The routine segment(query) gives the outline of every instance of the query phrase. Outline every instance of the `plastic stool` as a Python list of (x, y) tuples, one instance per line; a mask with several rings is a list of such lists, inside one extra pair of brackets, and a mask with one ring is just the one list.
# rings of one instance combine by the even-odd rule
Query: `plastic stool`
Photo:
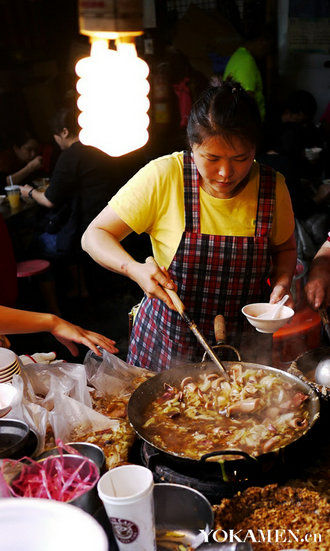
[(17, 278), (24, 278), (42, 274), (47, 271), (50, 266), (50, 262), (46, 260), (39, 259), (30, 260), (24, 261), (17, 263)]

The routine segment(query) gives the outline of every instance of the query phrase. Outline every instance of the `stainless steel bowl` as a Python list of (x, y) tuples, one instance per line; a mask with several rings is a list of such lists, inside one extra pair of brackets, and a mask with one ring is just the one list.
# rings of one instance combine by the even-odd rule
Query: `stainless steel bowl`
[(19, 453), (23, 449), (26, 442), (28, 438), (30, 430), (28, 425), (23, 421), (16, 419), (10, 419), (6, 418), (4, 419), (0, 419), (0, 458), (11, 458), (15, 454)]
[[(97, 510), (100, 506), (100, 502), (97, 491), (97, 484), (99, 477), (97, 477), (94, 486), (90, 488), (87, 492), (76, 498), (67, 502), (80, 508), (88, 513), (93, 515)], [(66, 454), (64, 456), (64, 460), (74, 466), (78, 467), (83, 457), (79, 455), (74, 455)], [(42, 462), (46, 460), (50, 457), (56, 457), (60, 458), (61, 456), (57, 454), (49, 454), (49, 456), (43, 458), (38, 460), (38, 461)], [(100, 473), (99, 468), (93, 461), (87, 458), (94, 463), (99, 475)]]
[[(105, 463), (105, 457), (103, 452), (101, 448), (94, 444), (86, 442), (72, 442), (65, 444), (77, 450), (79, 454), (88, 458), (92, 460), (97, 466), (100, 472), (103, 468)], [(59, 450), (58, 446), (44, 452), (37, 457), (37, 460), (43, 459), (52, 455), (59, 455)], [(69, 453), (63, 449), (63, 454)]]
[(165, 483), (163, 484), (155, 484), (154, 489), (155, 521), (157, 532), (157, 549), (161, 551), (164, 549), (169, 549), (168, 542), (173, 540), (173, 533), (177, 534), (174, 538), (178, 543), (196, 548), (204, 542), (203, 529), (208, 534), (212, 528), (214, 520), (212, 508), (209, 502), (201, 493), (194, 489), (187, 486), (176, 484)]

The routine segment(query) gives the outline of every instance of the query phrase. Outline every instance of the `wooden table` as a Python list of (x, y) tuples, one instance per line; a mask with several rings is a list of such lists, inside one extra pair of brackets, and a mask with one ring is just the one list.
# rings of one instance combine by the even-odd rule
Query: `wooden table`
[(19, 207), (16, 209), (11, 209), (9, 203), (6, 199), (0, 206), (0, 213), (6, 221), (11, 219), (13, 218), (17, 219), (23, 213), (30, 210), (35, 206), (35, 202), (26, 202), (21, 200), (20, 203)]

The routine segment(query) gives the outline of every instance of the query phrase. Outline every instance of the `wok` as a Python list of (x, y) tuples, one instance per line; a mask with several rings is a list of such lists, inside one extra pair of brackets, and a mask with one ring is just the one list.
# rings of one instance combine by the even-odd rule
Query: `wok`
[[(193, 459), (185, 454), (184, 449), (180, 454), (161, 447), (150, 441), (148, 435), (148, 430), (143, 428), (144, 420), (143, 415), (145, 410), (151, 402), (160, 396), (164, 391), (164, 383), (176, 386), (180, 385), (183, 378), (189, 376), (195, 379), (202, 372), (207, 374), (217, 372), (214, 362), (206, 361), (207, 355), (205, 352), (201, 363), (183, 362), (172, 368), (159, 373), (139, 386), (133, 393), (128, 404), (128, 417), (132, 426), (140, 438), (159, 451), (177, 460), (186, 461), (191, 465), (202, 462), (213, 456), (237, 455), (238, 460), (227, 461), (231, 466), (230, 470), (235, 470), (238, 463), (248, 462), (250, 467), (255, 471), (256, 458), (240, 450), (220, 450), (206, 454), (198, 460)], [(309, 415), (308, 425), (303, 432), (293, 436), (290, 442), (271, 451), (257, 456), (259, 458), (274, 457), (280, 449), (285, 448), (308, 433), (320, 415), (320, 404), (317, 394), (309, 385), (294, 374), (285, 372), (272, 367), (254, 363), (242, 362), (241, 356), (238, 350), (230, 345), (226, 344), (226, 332), (225, 321), (223, 315), (217, 315), (214, 320), (214, 331), (217, 344), (213, 349), (221, 349), (226, 348), (234, 351), (237, 356), (237, 361), (221, 361), (226, 370), (236, 364), (240, 364), (247, 369), (260, 370), (273, 373), (283, 380), (295, 384), (300, 391), (309, 395), (308, 407)], [(265, 465), (270, 464), (266, 458)]]
[[(202, 361), (200, 364), (187, 364), (172, 368), (157, 374), (152, 378), (142, 383), (133, 393), (128, 404), (128, 417), (132, 426), (140, 438), (158, 450), (173, 457), (188, 460), (195, 463), (197, 460), (191, 458), (185, 454), (184, 450), (179, 454), (163, 448), (150, 441), (148, 435), (148, 429), (143, 429), (143, 424), (145, 420), (143, 416), (145, 410), (150, 403), (161, 395), (164, 391), (164, 383), (175, 386), (179, 386), (183, 378), (189, 376), (194, 380), (202, 372), (207, 374), (217, 372), (214, 363)], [(310, 398), (307, 405), (309, 413), (309, 422), (304, 432), (292, 438), (290, 444), (299, 439), (307, 433), (318, 419), (320, 407), (318, 398), (314, 390), (306, 383), (294, 375), (287, 373), (275, 368), (258, 364), (242, 362), (232, 362), (226, 361), (222, 363), (227, 370), (232, 366), (241, 363), (245, 368), (255, 370), (263, 369), (264, 371), (272, 373), (276, 375), (284, 381), (294, 383), (301, 392), (308, 394)], [(212, 456), (225, 455), (237, 455), (254, 461), (256, 460), (246, 453), (239, 450), (219, 450), (210, 454), (206, 454), (199, 460), (202, 461)], [(271, 453), (289, 445), (288, 444), (272, 450)]]

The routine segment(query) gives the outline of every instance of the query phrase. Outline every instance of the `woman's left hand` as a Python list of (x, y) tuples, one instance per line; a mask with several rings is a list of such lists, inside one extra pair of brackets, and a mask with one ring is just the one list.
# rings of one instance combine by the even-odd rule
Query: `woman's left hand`
[(291, 308), (294, 308), (294, 301), (291, 292), (287, 288), (280, 284), (276, 284), (278, 285), (275, 285), (270, 296), (270, 301), (269, 299), (270, 304), (275, 304), (279, 302), (284, 296), (284, 295), (288, 294), (289, 296), (288, 300), (286, 301), (285, 306), (287, 306)]

